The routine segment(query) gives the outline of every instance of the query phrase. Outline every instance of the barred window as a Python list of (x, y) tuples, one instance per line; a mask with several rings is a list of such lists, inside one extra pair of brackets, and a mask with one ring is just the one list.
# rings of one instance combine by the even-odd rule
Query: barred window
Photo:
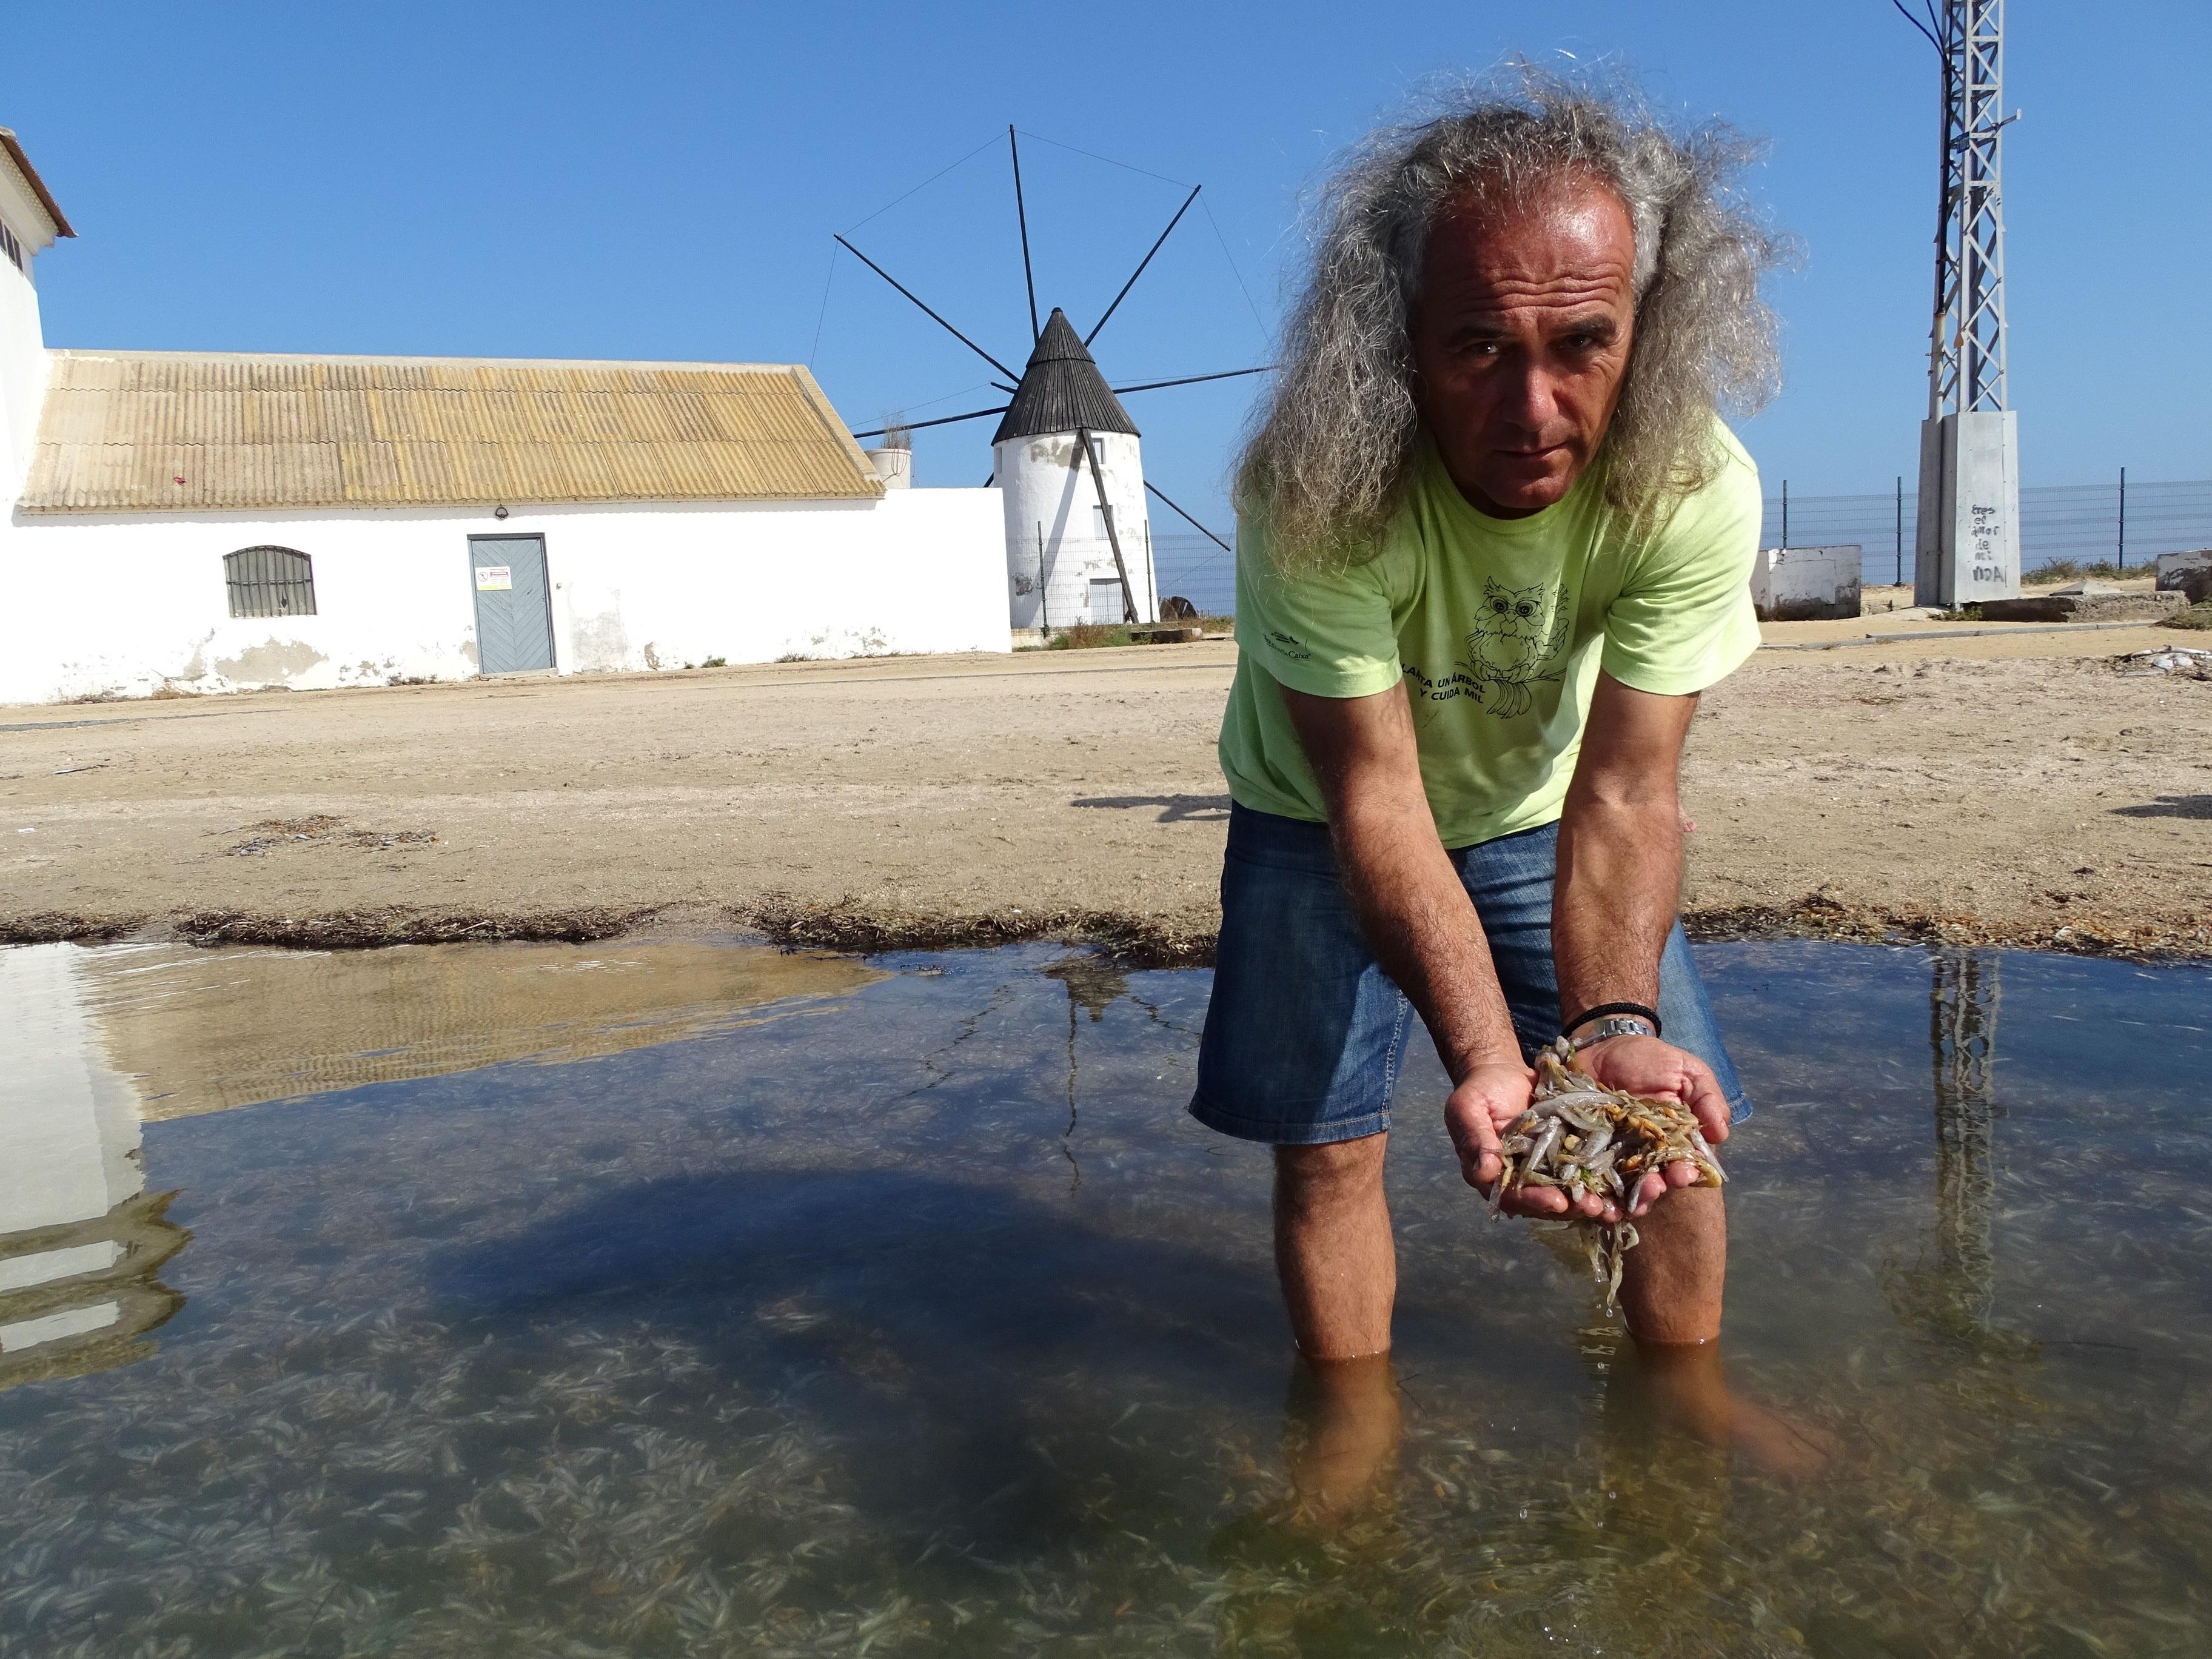
[(308, 555), (279, 546), (267, 545), (246, 549), (224, 556), (224, 567), (231, 617), (256, 617), (317, 614), (312, 562)]
[(0, 252), (4, 252), (7, 258), (20, 269), (27, 270), (24, 252), (20, 242), (4, 222), (0, 222)]

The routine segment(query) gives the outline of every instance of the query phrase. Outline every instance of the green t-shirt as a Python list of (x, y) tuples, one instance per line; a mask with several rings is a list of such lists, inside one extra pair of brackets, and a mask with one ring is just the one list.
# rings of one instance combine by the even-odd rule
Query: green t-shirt
[(1726, 677), (1757, 647), (1759, 637), (1748, 587), (1762, 514), (1756, 467), (1730, 433), (1715, 422), (1727, 459), (1711, 484), (1680, 501), (1645, 534), (1604, 504), (1595, 465), (1557, 504), (1524, 519), (1493, 519), (1467, 503), (1425, 435), (1417, 477), (1372, 560), (1316, 574), (1285, 574), (1273, 564), (1264, 525), (1241, 515), (1237, 532), (1236, 633), (1241, 654), (1219, 739), (1219, 757), (1234, 799), (1249, 808), (1323, 823), (1325, 803), (1273, 682), (1316, 696), (1356, 698), (1408, 682), (1425, 788), (1443, 843), (1457, 848), (1547, 823), (1559, 817), (1600, 668), (1632, 688), (1665, 696), (1699, 692)]

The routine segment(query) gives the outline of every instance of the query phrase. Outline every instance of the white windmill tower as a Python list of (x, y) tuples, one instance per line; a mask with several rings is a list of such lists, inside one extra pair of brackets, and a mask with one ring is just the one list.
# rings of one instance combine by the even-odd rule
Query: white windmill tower
[(1159, 613), (1139, 432), (1062, 311), (1055, 307), (1040, 335), (1020, 382), (993, 438), (994, 476), (1004, 495), (1012, 627), (1045, 629), (1073, 623), (1153, 623)]
[[(1004, 495), (1011, 625), (1018, 631), (1057, 629), (1078, 622), (1146, 623), (1158, 619), (1160, 599), (1154, 569), (1146, 495), (1150, 494), (1227, 551), (1230, 545), (1143, 477), (1139, 431), (1119, 399), (1125, 394), (1267, 372), (1267, 366), (1115, 387), (1109, 385), (1089, 349), (1200, 193), (1194, 189), (1087, 335), (1080, 336), (1059, 307), (1039, 325), (1015, 130), (1008, 129), (1033, 349), (1019, 375), (948, 321), (841, 234), (834, 240), (1006, 378), (993, 383), (1012, 396), (1007, 404), (900, 426), (900, 432), (998, 416), (992, 478)], [(885, 434), (881, 428), (853, 434), (860, 440)]]

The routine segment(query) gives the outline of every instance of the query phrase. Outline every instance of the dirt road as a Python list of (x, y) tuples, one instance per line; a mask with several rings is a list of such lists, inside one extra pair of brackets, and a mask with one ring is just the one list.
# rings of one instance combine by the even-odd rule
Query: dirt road
[[(588, 937), (656, 920), (758, 927), (778, 939), (866, 946), (1056, 934), (1106, 939), (1161, 960), (1201, 959), (1210, 942), (1227, 803), (1212, 747), (1234, 647), (1211, 644), (1114, 651), (802, 664), (652, 676), (564, 678), (0, 710), (0, 939), (96, 937), (142, 928), (312, 945), (457, 937)], [(1705, 702), (1686, 762), (1685, 811), (1694, 821), (1686, 907), (1708, 931), (1808, 931), (2212, 953), (2212, 683), (2116, 674), (2110, 656), (2196, 638), (2146, 629), (1913, 640), (1824, 650), (1766, 650)]]

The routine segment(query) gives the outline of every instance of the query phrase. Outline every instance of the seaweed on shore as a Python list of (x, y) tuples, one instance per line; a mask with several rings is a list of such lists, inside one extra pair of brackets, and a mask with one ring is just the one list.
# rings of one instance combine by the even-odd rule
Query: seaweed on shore
[[(0, 945), (107, 942), (134, 934), (176, 937), (199, 945), (252, 945), (304, 949), (359, 949), (395, 945), (507, 941), (590, 943), (616, 938), (647, 927), (738, 927), (781, 947), (855, 953), (979, 948), (1041, 940), (1097, 946), (1128, 966), (1143, 969), (1207, 967), (1213, 963), (1218, 918), (1212, 910), (1165, 913), (1012, 907), (984, 912), (941, 912), (877, 906), (849, 896), (827, 902), (774, 894), (720, 906), (596, 906), (514, 912), (423, 912), (394, 905), (291, 917), (220, 908), (151, 915), (53, 911), (0, 916)], [(1997, 921), (1966, 913), (1852, 902), (1821, 890), (1791, 902), (1692, 908), (1682, 918), (1692, 938), (1702, 941), (1790, 939), (2018, 949), (2161, 963), (2212, 960), (2212, 912), (2140, 922), (2083, 911), (2067, 917)]]

